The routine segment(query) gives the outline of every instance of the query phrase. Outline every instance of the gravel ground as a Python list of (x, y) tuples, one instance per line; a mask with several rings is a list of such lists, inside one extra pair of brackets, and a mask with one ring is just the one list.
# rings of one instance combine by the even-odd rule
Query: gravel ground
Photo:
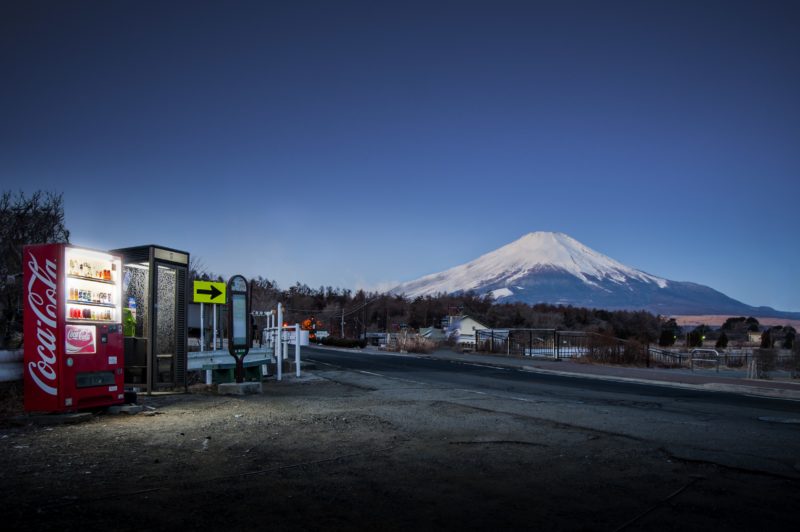
[(265, 383), (262, 396), (220, 396), (202, 385), (189, 394), (139, 397), (145, 411), (135, 415), (97, 413), (82, 423), (44, 424), (19, 415), (19, 395), (6, 388), (0, 414), (0, 511), (11, 530), (88, 530), (108, 527), (117, 530), (201, 529), (366, 530), (446, 529), (451, 530), (797, 530), (798, 480), (680, 461), (646, 442), (540, 419), (447, 401), (446, 393), (397, 400), (385, 391), (337, 383), (335, 372), (321, 372), (302, 382)]

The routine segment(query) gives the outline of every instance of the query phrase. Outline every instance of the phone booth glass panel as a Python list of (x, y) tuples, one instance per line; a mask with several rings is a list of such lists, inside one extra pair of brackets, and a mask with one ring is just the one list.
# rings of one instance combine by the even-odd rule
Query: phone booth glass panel
[(116, 250), (123, 258), (123, 268), (125, 279), (123, 286), (123, 297), (125, 321), (125, 387), (142, 391), (166, 390), (186, 387), (186, 372), (188, 357), (186, 313), (189, 253), (156, 246), (141, 246)]

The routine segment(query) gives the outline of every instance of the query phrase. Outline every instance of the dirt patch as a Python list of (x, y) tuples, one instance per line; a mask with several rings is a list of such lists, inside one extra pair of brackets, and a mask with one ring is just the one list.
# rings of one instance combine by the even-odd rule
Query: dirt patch
[(185, 529), (404, 530), (410, 528), (458, 530), (673, 530), (790, 530), (798, 524), (791, 503), (799, 488), (795, 480), (726, 470), (712, 464), (684, 463), (643, 442), (441, 400), (394, 401), (379, 393), (319, 379), (305, 384), (267, 383), (263, 396), (219, 397), (211, 389), (195, 388), (198, 393), (139, 398), (145, 410), (137, 415), (95, 415), (87, 422), (73, 425), (3, 424), (0, 434), (0, 481), (6, 490), (0, 506), (4, 521), (13, 529), (87, 530), (108, 527), (117, 530)]

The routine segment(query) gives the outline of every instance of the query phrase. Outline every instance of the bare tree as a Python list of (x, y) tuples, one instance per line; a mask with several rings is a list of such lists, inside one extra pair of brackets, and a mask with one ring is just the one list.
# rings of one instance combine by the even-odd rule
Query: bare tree
[(13, 196), (11, 192), (4, 192), (0, 198), (0, 330), (3, 346), (15, 346), (22, 329), (22, 312), (21, 308), (22, 286), (22, 247), (27, 244), (56, 243), (65, 243), (69, 241), (69, 233), (64, 224), (63, 194), (38, 191), (27, 197), (21, 192)]
[(190, 282), (196, 280), (209, 280), (209, 273), (206, 265), (203, 259), (196, 255), (191, 255), (189, 262), (189, 272)]

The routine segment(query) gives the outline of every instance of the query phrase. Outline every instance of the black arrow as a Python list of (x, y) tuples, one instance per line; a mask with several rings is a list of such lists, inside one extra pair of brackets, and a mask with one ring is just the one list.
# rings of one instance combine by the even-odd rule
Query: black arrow
[(214, 299), (218, 297), (218, 296), (222, 294), (222, 292), (213, 285), (212, 285), (210, 289), (198, 289), (196, 290), (197, 294), (201, 294), (210, 295), (210, 299)]

